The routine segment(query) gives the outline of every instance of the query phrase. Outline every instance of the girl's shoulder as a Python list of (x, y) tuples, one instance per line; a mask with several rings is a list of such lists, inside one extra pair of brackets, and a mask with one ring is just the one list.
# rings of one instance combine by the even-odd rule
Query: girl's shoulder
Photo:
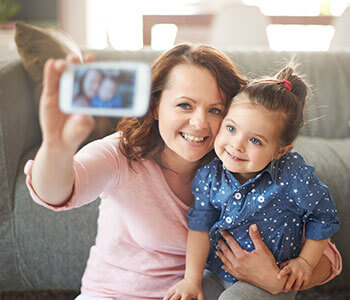
[(305, 160), (302, 155), (295, 151), (291, 151), (286, 154), (279, 160), (277, 165), (278, 169), (278, 176), (282, 182), (288, 180), (294, 183), (295, 185), (297, 181), (300, 184), (315, 185), (313, 186), (323, 185), (318, 177), (315, 173), (315, 169), (313, 165), (308, 164)]
[(301, 173), (305, 174), (306, 173), (313, 173), (315, 168), (311, 165), (307, 163), (301, 154), (293, 150), (288, 152), (278, 160), (277, 165), (277, 166), (282, 173)]
[(207, 174), (211, 173), (215, 173), (222, 170), (223, 169), (223, 165), (219, 158), (215, 158), (214, 159), (202, 166), (198, 169), (197, 173)]

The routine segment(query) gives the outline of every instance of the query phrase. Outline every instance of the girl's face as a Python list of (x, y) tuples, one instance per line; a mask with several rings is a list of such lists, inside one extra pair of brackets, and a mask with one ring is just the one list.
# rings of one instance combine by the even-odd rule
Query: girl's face
[(99, 98), (104, 101), (108, 101), (112, 99), (115, 95), (117, 90), (117, 84), (113, 79), (109, 78), (106, 78), (102, 80), (98, 93)]
[(83, 91), (85, 95), (89, 98), (92, 98), (96, 96), (101, 82), (102, 80), (102, 75), (99, 71), (95, 70), (92, 69), (87, 72), (83, 81)]
[(160, 134), (165, 144), (165, 149), (162, 154), (162, 162), (178, 168), (189, 162), (196, 162), (212, 150), (215, 137), (220, 126), (224, 109), (223, 97), (220, 93), (214, 77), (208, 70), (196, 66), (183, 64), (174, 67), (169, 76), (167, 87), (163, 90), (155, 118), (159, 120), (159, 128)]
[(274, 159), (278, 159), (292, 149), (292, 145), (282, 147), (279, 143), (279, 137), (283, 123), (283, 121), (279, 112), (268, 110), (262, 106), (251, 102), (246, 94), (241, 93), (234, 98), (228, 112), (223, 121), (215, 142), (214, 148), (216, 153), (228, 170), (236, 174), (236, 177), (239, 181), (244, 182), (253, 177), (262, 170)]

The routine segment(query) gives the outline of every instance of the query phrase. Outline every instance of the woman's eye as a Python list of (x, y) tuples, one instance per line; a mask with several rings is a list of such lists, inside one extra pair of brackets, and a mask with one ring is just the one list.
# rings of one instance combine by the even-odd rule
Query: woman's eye
[(179, 106), (177, 107), (180, 107), (184, 109), (189, 109), (190, 107), (190, 105), (186, 103), (182, 103), (177, 105)]
[(231, 133), (234, 133), (235, 132), (235, 128), (233, 126), (229, 125), (226, 126), (227, 130)]
[(220, 109), (216, 108), (212, 108), (211, 110), (210, 108), (210, 112), (216, 115), (222, 115), (222, 111)]
[(261, 145), (261, 143), (259, 139), (255, 138), (251, 138), (251, 140), (250, 140), (253, 144), (257, 145)]

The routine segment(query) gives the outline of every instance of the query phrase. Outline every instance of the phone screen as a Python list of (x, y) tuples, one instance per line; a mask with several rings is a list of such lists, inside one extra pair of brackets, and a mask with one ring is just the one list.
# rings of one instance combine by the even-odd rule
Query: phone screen
[(110, 108), (125, 109), (132, 109), (135, 89), (136, 70), (118, 69), (111, 69), (86, 67), (82, 65), (82, 66), (75, 68), (74, 75), (74, 80), (72, 106), (77, 108), (80, 107), (86, 107), (106, 109)]

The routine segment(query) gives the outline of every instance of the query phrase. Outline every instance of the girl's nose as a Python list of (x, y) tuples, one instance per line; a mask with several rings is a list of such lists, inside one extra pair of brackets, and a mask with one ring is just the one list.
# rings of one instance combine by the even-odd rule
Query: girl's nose
[(193, 128), (198, 129), (206, 129), (208, 126), (207, 118), (205, 113), (200, 111), (196, 111), (198, 112), (193, 113), (189, 122), (189, 123)]
[(237, 135), (232, 145), (236, 150), (237, 151), (241, 153), (245, 151), (244, 143), (243, 138), (242, 138), (238, 136)]

